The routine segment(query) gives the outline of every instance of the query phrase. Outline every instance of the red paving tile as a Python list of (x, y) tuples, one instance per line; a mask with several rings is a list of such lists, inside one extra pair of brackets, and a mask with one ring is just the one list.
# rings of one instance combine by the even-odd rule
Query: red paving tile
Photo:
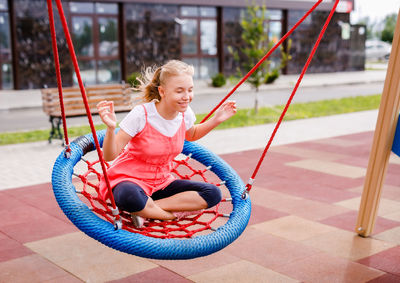
[(267, 208), (254, 204), (252, 204), (252, 206), (251, 217), (248, 225), (251, 225), (267, 221), (285, 216), (289, 215), (289, 214), (271, 209)]
[(386, 274), (379, 277), (369, 281), (366, 283), (399, 283), (400, 281), (400, 277), (390, 274)]
[(50, 183), (42, 184), (24, 187), (16, 189), (9, 190), (3, 191), (6, 195), (14, 198), (26, 204), (36, 208), (61, 220), (66, 222), (70, 222), (69, 221), (60, 208), (57, 203), (55, 199), (53, 191)]
[(33, 251), (32, 251), (24, 246), (20, 243), (10, 238), (6, 235), (2, 233), (0, 233), (0, 262), (6, 261), (17, 258), (33, 254)]
[(400, 246), (396, 246), (396, 247), (386, 250), (366, 258), (359, 260), (358, 262), (367, 266), (384, 271), (384, 272), (392, 274), (400, 277)]
[[(355, 227), (357, 220), (358, 215), (358, 211), (349, 211), (349, 212), (341, 214), (320, 220), (319, 222), (328, 225), (337, 227), (342, 229), (347, 230), (352, 232), (355, 231)], [(393, 228), (400, 226), (400, 222), (394, 221), (381, 217), (377, 217), (374, 229), (373, 234), (377, 234)]]
[(312, 200), (324, 202), (329, 203), (333, 203), (352, 198), (359, 196), (359, 194), (357, 193), (337, 189), (330, 186), (322, 185), (312, 182), (297, 182), (294, 180), (283, 179), (279, 179), (275, 182), (271, 182), (265, 185), (266, 188), (283, 193)]
[(109, 281), (107, 282), (118, 283), (131, 283), (135, 282), (148, 283), (160, 282), (171, 283), (178, 283), (193, 282), (177, 274), (162, 267), (158, 267), (143, 272), (132, 275), (128, 277), (117, 280)]
[(22, 222), (7, 225), (0, 228), (0, 230), (11, 238), (21, 243), (24, 243), (34, 241), (78, 231), (74, 225), (66, 223), (60, 220), (49, 215), (43, 215), (39, 218), (36, 218), (29, 221), (29, 218)]

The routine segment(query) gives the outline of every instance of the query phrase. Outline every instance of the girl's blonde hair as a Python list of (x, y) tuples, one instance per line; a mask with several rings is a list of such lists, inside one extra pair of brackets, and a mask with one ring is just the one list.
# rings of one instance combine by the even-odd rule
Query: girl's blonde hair
[(136, 89), (142, 93), (142, 100), (145, 102), (150, 102), (154, 100), (160, 101), (161, 99), (158, 89), (159, 86), (164, 84), (169, 77), (183, 74), (187, 74), (193, 76), (194, 72), (194, 69), (192, 65), (189, 65), (184, 62), (177, 60), (170, 60), (165, 64), (159, 67), (154, 66), (145, 68), (142, 72), (142, 76), (140, 80), (140, 85)]

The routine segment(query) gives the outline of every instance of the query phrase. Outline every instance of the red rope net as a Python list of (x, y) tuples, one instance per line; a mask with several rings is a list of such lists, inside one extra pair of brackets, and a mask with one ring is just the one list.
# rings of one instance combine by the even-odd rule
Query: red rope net
[[(220, 226), (224, 225), (227, 221), (232, 210), (232, 206), (228, 189), (224, 186), (224, 182), (222, 181), (206, 167), (189, 156), (179, 155), (174, 161), (172, 173), (179, 179), (187, 179), (205, 182), (214, 184), (220, 188), (224, 197), (220, 204), (197, 215), (188, 216), (178, 221), (174, 220), (169, 221), (153, 220), (145, 221), (144, 228), (137, 228), (133, 226), (130, 213), (124, 211), (120, 211), (120, 215), (122, 223), (122, 229), (152, 237), (159, 238), (190, 238), (196, 235), (208, 234)], [(92, 211), (102, 218), (114, 224), (114, 217), (112, 211), (112, 205), (110, 200), (104, 201), (99, 195), (98, 190), (101, 171), (99, 160), (91, 161), (83, 157), (82, 160), (75, 166), (75, 170), (82, 173), (73, 172), (75, 177), (73, 183), (82, 201), (87, 204)]]

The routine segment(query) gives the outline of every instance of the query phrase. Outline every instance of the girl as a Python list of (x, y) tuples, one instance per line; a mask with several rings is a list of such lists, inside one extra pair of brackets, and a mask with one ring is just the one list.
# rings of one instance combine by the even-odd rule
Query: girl
[[(147, 68), (143, 74), (144, 80), (139, 88), (143, 95), (144, 104), (135, 106), (125, 118), (120, 122), (120, 129), (116, 135), (115, 130), (117, 124), (112, 102), (102, 101), (97, 106), (101, 118), (107, 127), (106, 134), (103, 145), (104, 160), (109, 161), (116, 159), (107, 171), (116, 204), (121, 209), (131, 213), (134, 226), (141, 228), (145, 218), (168, 220), (179, 219), (190, 214), (197, 214), (200, 210), (214, 206), (221, 201), (221, 192), (215, 185), (187, 180), (176, 180), (171, 173), (172, 160), (182, 151), (184, 140), (193, 141), (200, 139), (218, 125), (232, 116), (236, 113), (236, 104), (232, 101), (224, 103), (211, 119), (202, 124), (194, 125), (195, 116), (189, 105), (193, 97), (193, 67), (181, 61), (173, 60), (156, 69)], [(100, 195), (105, 199), (108, 192), (103, 176), (100, 181)]]

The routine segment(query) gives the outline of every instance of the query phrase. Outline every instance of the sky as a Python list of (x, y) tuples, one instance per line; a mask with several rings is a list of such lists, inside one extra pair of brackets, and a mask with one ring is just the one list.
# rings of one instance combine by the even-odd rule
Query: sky
[(358, 20), (363, 18), (367, 15), (372, 21), (379, 21), (385, 18), (386, 15), (399, 12), (400, 4), (400, 0), (354, 0), (355, 4), (354, 10), (351, 15), (351, 23), (356, 24)]

